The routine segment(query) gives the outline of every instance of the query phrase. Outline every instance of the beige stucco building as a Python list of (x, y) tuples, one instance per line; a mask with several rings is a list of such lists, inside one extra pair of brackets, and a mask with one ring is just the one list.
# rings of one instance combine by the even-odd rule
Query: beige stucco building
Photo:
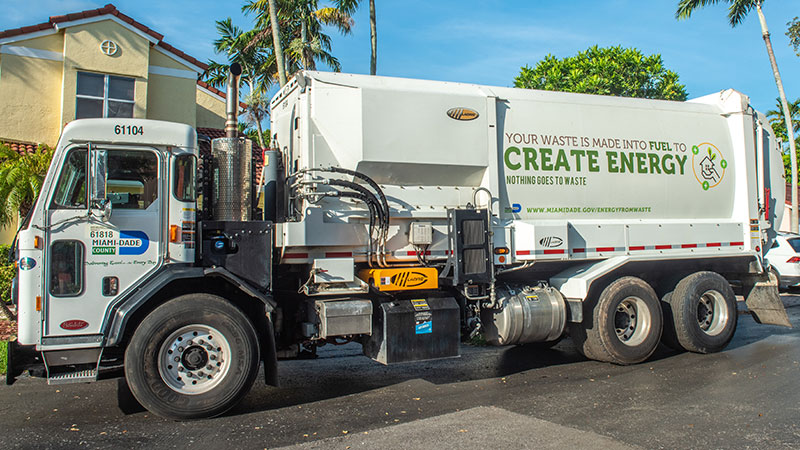
[[(155, 119), (185, 123), (197, 128), (221, 129), (225, 122), (225, 98), (222, 92), (197, 80), (207, 65), (164, 42), (164, 36), (118, 11), (113, 5), (109, 4), (102, 8), (54, 17), (40, 24), (0, 32), (0, 143), (41, 143), (54, 146), (64, 125), (75, 119), (89, 117), (129, 117)], [(0, 243), (10, 241), (5, 231), (0, 234)]]

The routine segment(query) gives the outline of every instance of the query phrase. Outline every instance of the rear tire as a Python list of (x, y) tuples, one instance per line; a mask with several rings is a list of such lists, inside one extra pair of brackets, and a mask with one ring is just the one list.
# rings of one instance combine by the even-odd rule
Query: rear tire
[(677, 351), (685, 351), (678, 340), (675, 330), (675, 325), (674, 323), (672, 306), (670, 302), (673, 292), (669, 292), (662, 297), (661, 302), (663, 317), (663, 328), (661, 342), (670, 348)]
[(252, 324), (240, 310), (223, 298), (208, 294), (190, 294), (175, 298), (158, 307), (146, 317), (135, 331), (125, 354), (125, 375), (131, 391), (137, 400), (147, 409), (160, 416), (173, 419), (190, 419), (211, 417), (224, 413), (240, 401), (251, 387), (258, 371), (259, 353), (258, 337)]
[(591, 323), (584, 322), (572, 328), (573, 339), (579, 351), (588, 358), (623, 365), (639, 363), (650, 357), (657, 347), (660, 339), (663, 325), (662, 314), (660, 303), (653, 289), (644, 281), (635, 277), (623, 277), (609, 284), (601, 293), (593, 310)]
[(737, 325), (738, 315), (734, 293), (727, 280), (717, 273), (705, 271), (691, 274), (679, 282), (669, 299), (676, 338), (681, 347), (688, 351), (698, 353), (711, 353), (718, 352), (725, 348), (733, 337)]

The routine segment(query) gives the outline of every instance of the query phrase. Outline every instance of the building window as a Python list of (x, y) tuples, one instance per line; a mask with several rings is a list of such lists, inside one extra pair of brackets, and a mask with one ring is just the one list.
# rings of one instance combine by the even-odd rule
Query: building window
[(77, 72), (76, 119), (89, 118), (100, 118), (133, 117), (134, 97), (134, 90), (135, 80), (131, 78), (84, 72)]

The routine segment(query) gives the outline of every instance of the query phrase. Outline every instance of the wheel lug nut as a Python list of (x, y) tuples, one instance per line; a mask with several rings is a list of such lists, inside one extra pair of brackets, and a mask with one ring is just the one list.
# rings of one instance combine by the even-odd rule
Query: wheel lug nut
[(184, 348), (182, 347), (178, 347), (178, 351), (181, 352), (185, 351), (184, 350)]
[(194, 341), (190, 340), (188, 342), (187, 340), (187, 345), (190, 346), (194, 343), (192, 342)]
[(208, 365), (206, 368), (208, 369), (206, 370), (212, 370), (213, 368), (213, 366), (212, 365)]
[(179, 372), (181, 372), (185, 370), (182, 366), (179, 366), (178, 369)]
[(187, 372), (186, 375), (187, 378), (191, 378), (193, 374), (191, 372)]
[(198, 372), (197, 376), (199, 377), (203, 377), (204, 375), (205, 374), (201, 371), (202, 372)]
[(181, 361), (180, 360), (180, 358), (176, 356), (175, 358), (174, 356), (174, 361), (177, 362)]
[(204, 341), (202, 340), (198, 340), (198, 344), (201, 345), (205, 344), (204, 343)]
[(213, 354), (208, 357), (212, 360), (216, 360), (216, 355)]

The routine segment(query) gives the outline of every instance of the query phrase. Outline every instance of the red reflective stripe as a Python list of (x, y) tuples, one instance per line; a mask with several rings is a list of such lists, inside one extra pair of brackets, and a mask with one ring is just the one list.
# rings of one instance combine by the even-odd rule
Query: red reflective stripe
[(720, 247), (721, 245), (721, 243), (708, 243), (707, 242), (706, 247)]
[(655, 249), (660, 250), (666, 249), (670, 249), (673, 247), (670, 245), (657, 245), (656, 244)]
[(325, 254), (327, 258), (339, 258), (352, 257), (352, 252), (326, 252), (326, 254)]
[[(416, 256), (418, 252), (414, 251), (407, 251), (406, 257), (407, 256)], [(426, 251), (425, 250), (424, 255), (431, 255), (431, 251)], [(420, 255), (424, 254), (422, 253), (424, 252), (419, 252)]]
[(730, 245), (733, 246), (744, 246), (744, 242), (731, 242)]
[(630, 249), (632, 251), (640, 251), (645, 250), (645, 246), (631, 246)]
[(531, 251), (529, 250), (519, 250), (515, 252), (517, 253), (515, 254), (520, 255), (530, 255), (531, 253)]
[(308, 258), (308, 253), (285, 253), (283, 257), (286, 259), (303, 259)]
[(615, 247), (599, 247), (594, 250), (597, 252), (611, 252), (615, 251)]
[(564, 254), (565, 252), (565, 250), (561, 249), (551, 249), (547, 250), (545, 250), (544, 249), (543, 254), (547, 255), (550, 254)]
[(683, 244), (682, 243), (681, 248), (697, 248), (697, 244)]
[(575, 253), (583, 253), (587, 250), (584, 248), (576, 248), (572, 250), (574, 254)]

